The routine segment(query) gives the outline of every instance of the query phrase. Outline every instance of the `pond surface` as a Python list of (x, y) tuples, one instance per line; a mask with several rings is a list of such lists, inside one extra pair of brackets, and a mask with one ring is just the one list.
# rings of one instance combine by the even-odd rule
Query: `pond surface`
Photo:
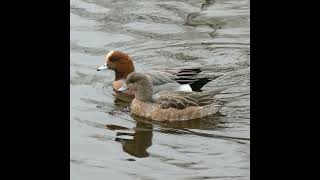
[[(71, 0), (70, 7), (70, 62), (71, 66), (70, 95), (70, 164), (72, 180), (141, 179), (217, 179), (221, 180), (234, 179), (245, 180), (250, 179), (250, 0), (244, 0), (126, 0)], [(151, 122), (131, 115), (128, 109), (128, 104), (115, 99), (110, 83), (114, 80), (114, 73), (110, 71), (96, 71), (96, 68), (103, 64), (105, 56), (110, 50), (118, 50), (129, 54), (133, 59), (137, 71), (192, 66), (205, 68), (204, 75), (222, 75), (204, 86), (202, 90), (210, 90), (216, 87), (228, 87), (223, 93), (216, 97), (228, 101), (218, 115), (195, 121), (175, 123), (161, 123)]]

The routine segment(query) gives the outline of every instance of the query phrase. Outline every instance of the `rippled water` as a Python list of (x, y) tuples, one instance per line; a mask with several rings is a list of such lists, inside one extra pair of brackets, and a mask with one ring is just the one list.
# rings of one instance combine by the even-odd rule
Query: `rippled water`
[[(122, 0), (117, 1), (105, 0), (71, 0), (70, 9), (70, 53), (71, 72), (70, 89), (71, 100), (70, 113), (70, 142), (70, 154), (71, 180), (105, 179), (230, 179), (250, 179), (250, 40), (250, 0), (244, 0), (138, 0)], [(192, 66), (207, 68), (203, 73), (209, 75), (218, 74), (222, 76), (208, 83), (202, 90), (209, 90), (217, 86), (229, 88), (217, 97), (229, 101), (222, 109), (220, 114), (200, 120), (176, 123), (160, 123), (152, 122), (130, 115), (127, 104), (115, 99), (110, 84), (115, 76), (112, 71), (97, 72), (96, 68), (104, 63), (104, 55), (111, 50), (119, 50), (128, 53), (134, 60), (137, 71), (147, 70), (158, 68)]]

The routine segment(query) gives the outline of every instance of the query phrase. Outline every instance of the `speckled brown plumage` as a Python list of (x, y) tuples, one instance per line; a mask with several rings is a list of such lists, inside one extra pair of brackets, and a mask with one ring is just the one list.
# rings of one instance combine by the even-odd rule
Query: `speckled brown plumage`
[(153, 96), (152, 80), (146, 75), (141, 73), (131, 73), (128, 77), (126, 81), (126, 86), (135, 93), (135, 97), (131, 105), (131, 112), (136, 115), (150, 119), (160, 121), (180, 121), (187, 120), (196, 119), (208, 116), (216, 113), (222, 108), (222, 103), (220, 103), (214, 99), (214, 96), (226, 88), (220, 88), (214, 91), (204, 92), (163, 91)]

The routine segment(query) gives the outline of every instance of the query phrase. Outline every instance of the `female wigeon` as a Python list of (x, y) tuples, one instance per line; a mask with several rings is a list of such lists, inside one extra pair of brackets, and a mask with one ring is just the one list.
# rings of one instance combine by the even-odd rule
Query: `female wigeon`
[(179, 121), (195, 119), (202, 118), (216, 113), (222, 108), (222, 103), (219, 102), (213, 99), (214, 96), (227, 88), (220, 88), (214, 91), (208, 92), (197, 92), (175, 91), (163, 91), (154, 95), (153, 94), (153, 84), (151, 78), (145, 74), (132, 72), (126, 79), (125, 85), (120, 88), (119, 87), (119, 91), (124, 91), (128, 89), (134, 93), (135, 97), (132, 102), (131, 107), (131, 112), (136, 115), (142, 117), (158, 121)]
[[(201, 88), (207, 83), (219, 76), (211, 77), (196, 77), (202, 70), (199, 68), (186, 68), (184, 69), (174, 69), (163, 71), (152, 71), (144, 73), (151, 77), (152, 82), (154, 86), (154, 93), (157, 93), (161, 91), (165, 90), (172, 91), (170, 90), (189, 91), (201, 91)], [(118, 89), (123, 86), (127, 77), (130, 73), (135, 71), (134, 65), (132, 59), (126, 54), (122, 52), (118, 51), (112, 51), (107, 54), (105, 64), (98, 68), (97, 71), (109, 69), (113, 70), (115, 73), (115, 78), (112, 84), (112, 86), (115, 92), (119, 92)], [(134, 97), (134, 94), (130, 91), (125, 91), (124, 94), (129, 96)]]

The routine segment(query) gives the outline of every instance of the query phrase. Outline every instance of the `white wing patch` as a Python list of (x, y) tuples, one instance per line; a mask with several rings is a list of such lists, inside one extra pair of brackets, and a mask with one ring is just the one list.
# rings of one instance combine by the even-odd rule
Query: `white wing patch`
[(180, 86), (179, 85), (178, 91), (192, 91), (192, 89), (189, 84), (184, 84)]

